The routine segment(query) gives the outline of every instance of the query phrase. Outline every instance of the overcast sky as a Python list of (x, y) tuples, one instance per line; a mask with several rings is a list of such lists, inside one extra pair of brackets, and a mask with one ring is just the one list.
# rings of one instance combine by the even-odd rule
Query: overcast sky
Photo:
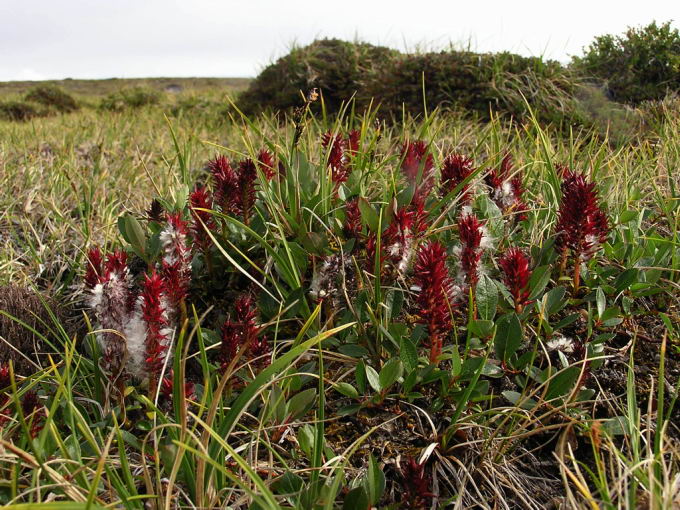
[(527, 55), (542, 55), (564, 61), (576, 54), (598, 34), (623, 32), (627, 26), (647, 24), (651, 21), (680, 20), (680, 2), (676, 0), (619, 1), (605, 0), (542, 1), (424, 0), (339, 0), (302, 1), (294, 0), (0, 0), (0, 80), (173, 76), (207, 76), (224, 77), (253, 76), (274, 58), (283, 55), (292, 43), (305, 44), (319, 37), (358, 38), (365, 41), (406, 49), (422, 46), (439, 48), (452, 43), (481, 51), (507, 50)]

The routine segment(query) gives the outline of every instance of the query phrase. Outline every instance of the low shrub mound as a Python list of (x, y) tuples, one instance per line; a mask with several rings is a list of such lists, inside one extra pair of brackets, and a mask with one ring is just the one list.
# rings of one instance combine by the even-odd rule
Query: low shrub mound
[(59, 87), (52, 85), (40, 85), (29, 90), (25, 96), (25, 100), (40, 104), (44, 106), (62, 113), (68, 113), (78, 110), (79, 106), (74, 98)]
[(610, 34), (597, 37), (593, 43), (587, 48), (583, 56), (573, 58), (572, 65), (581, 75), (594, 78), (605, 87), (611, 99), (622, 103), (639, 104), (644, 101), (661, 100), (670, 92), (680, 92), (680, 32), (672, 27), (670, 21), (659, 25), (653, 22), (645, 27), (629, 28), (624, 34), (619, 36)]
[(510, 53), (484, 54), (469, 52), (444, 51), (437, 53), (402, 55), (387, 62), (373, 78), (365, 91), (359, 92), (363, 100), (374, 97), (382, 106), (382, 110), (399, 119), (402, 111), (415, 115), (423, 112), (423, 100), (431, 110), (436, 107), (473, 113), (487, 121), (492, 113), (522, 118), (528, 118), (527, 101), (543, 122), (579, 122), (573, 97), (578, 81), (557, 62), (533, 57), (524, 57)]
[(33, 118), (45, 116), (47, 112), (33, 104), (20, 101), (7, 101), (5, 102), (0, 102), (0, 120), (15, 121), (26, 121)]
[(389, 117), (400, 119), (403, 111), (416, 115), (424, 113), (424, 101), (430, 110), (436, 107), (472, 113), (487, 120), (492, 112), (520, 117), (527, 117), (526, 101), (540, 114), (541, 120), (548, 122), (583, 122), (577, 111), (573, 95), (578, 82), (574, 75), (557, 62), (505, 53), (481, 54), (464, 51), (448, 51), (417, 54), (402, 54), (397, 51), (364, 43), (352, 43), (333, 39), (316, 41), (305, 47), (293, 49), (290, 53), (264, 69), (239, 98), (238, 105), (245, 113), (252, 114), (267, 110), (287, 110), (302, 103), (302, 90), (318, 87), (323, 94), (326, 111), (335, 113), (354, 96), (359, 107), (364, 109), (374, 100)]
[(101, 100), (99, 107), (102, 109), (112, 111), (122, 111), (129, 108), (138, 108), (146, 106), (159, 104), (161, 100), (161, 94), (159, 91), (145, 87), (131, 87), (133, 88), (124, 89), (110, 94)]
[(270, 109), (275, 111), (286, 110), (300, 105), (302, 101), (301, 91), (306, 91), (314, 87), (321, 89), (328, 112), (337, 112), (343, 102), (347, 101), (356, 93), (363, 97), (368, 80), (387, 62), (398, 55), (397, 51), (384, 47), (363, 43), (355, 43), (334, 39), (316, 40), (308, 46), (293, 48), (290, 53), (265, 68), (239, 97), (238, 106), (246, 114), (255, 114)]

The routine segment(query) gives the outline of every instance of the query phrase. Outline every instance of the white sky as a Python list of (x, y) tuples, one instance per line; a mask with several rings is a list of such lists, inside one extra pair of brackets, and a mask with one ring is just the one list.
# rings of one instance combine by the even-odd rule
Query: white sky
[(653, 21), (680, 20), (680, 0), (591, 0), (531, 1), (431, 0), (320, 0), (316, 1), (280, 0), (0, 0), (0, 80), (173, 76), (209, 76), (224, 77), (253, 76), (272, 59), (285, 54), (291, 43), (305, 44), (318, 37), (358, 38), (365, 41), (405, 49), (421, 46), (440, 48), (451, 43), (482, 51), (507, 50), (527, 55), (542, 55), (564, 61), (576, 54), (598, 34), (623, 32), (627, 26), (643, 25)]

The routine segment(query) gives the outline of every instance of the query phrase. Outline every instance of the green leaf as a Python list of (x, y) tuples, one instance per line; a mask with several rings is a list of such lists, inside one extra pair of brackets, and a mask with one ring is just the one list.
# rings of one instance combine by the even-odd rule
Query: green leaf
[(344, 344), (338, 347), (338, 351), (342, 354), (352, 357), (356, 358), (360, 358), (365, 356), (369, 354), (367, 349), (361, 345), (349, 343), (348, 344)]
[(328, 246), (328, 240), (327, 236), (321, 234), (316, 232), (305, 232), (300, 235), (300, 240), (303, 247), (313, 254), (320, 255), (324, 254), (325, 250)]
[(529, 299), (533, 300), (538, 298), (550, 281), (551, 273), (551, 266), (547, 265), (541, 266), (534, 269), (531, 276), (529, 284), (530, 294)]
[(632, 268), (624, 271), (618, 276), (614, 284), (616, 294), (617, 293), (621, 292), (629, 287), (637, 281), (638, 275), (638, 269)]
[(333, 388), (340, 393), (345, 396), (352, 398), (359, 398), (359, 393), (355, 387), (348, 383), (344, 382), (339, 382), (334, 385)]
[(493, 333), (494, 322), (490, 320), (471, 320), (468, 326), (470, 332), (477, 337), (482, 339), (490, 337)]
[(355, 378), (359, 392), (362, 394), (366, 394), (366, 387), (367, 379), (366, 366), (363, 360), (360, 360), (356, 367), (355, 372)]
[(460, 355), (458, 349), (455, 345), (452, 352), (451, 365), (451, 374), (453, 378), (457, 377), (461, 374), (462, 368), (462, 363)]
[(418, 364), (417, 352), (416, 348), (414, 344), (410, 339), (405, 336), (403, 336), (400, 341), (400, 357), (406, 370), (410, 372), (416, 368)]
[(366, 377), (370, 385), (376, 392), (380, 392), (381, 388), (379, 376), (376, 370), (372, 366), (365, 366), (366, 373)]
[(304, 485), (304, 481), (301, 477), (290, 471), (286, 471), (281, 477), (272, 483), (272, 489), (278, 494), (295, 494), (301, 491)]
[(364, 198), (360, 196), (358, 203), (363, 223), (367, 225), (369, 229), (373, 232), (377, 232), (379, 224), (379, 215), (368, 201)]
[(580, 374), (581, 367), (575, 365), (567, 368), (561, 371), (549, 382), (548, 389), (545, 396), (545, 400), (548, 401), (558, 397), (564, 396), (572, 390), (573, 386)]
[(634, 210), (627, 210), (622, 213), (619, 217), (619, 223), (626, 223), (630, 221), (635, 220), (638, 216), (638, 211)]
[(369, 460), (369, 464), (367, 476), (367, 484), (369, 500), (372, 505), (376, 505), (382, 497), (385, 487), (385, 475), (380, 469), (377, 462), (371, 453)]
[(313, 445), (314, 445), (314, 429), (309, 425), (305, 425), (300, 428), (296, 437), (299, 445), (303, 452), (309, 457), (311, 457)]
[(363, 487), (357, 487), (348, 492), (343, 503), (343, 510), (368, 510), (369, 506), (369, 500), (366, 491)]
[(606, 308), (606, 298), (604, 292), (601, 287), (598, 287), (596, 291), (596, 301), (597, 305), (598, 317), (601, 318)]
[(522, 398), (522, 395), (520, 393), (513, 391), (505, 391), (501, 393), (508, 401), (514, 405), (518, 405), (523, 409), (529, 410), (533, 408), (537, 405), (536, 401), (530, 398)]
[(482, 320), (491, 320), (495, 317), (498, 301), (498, 290), (496, 285), (492, 279), (485, 275), (482, 275), (476, 287), (476, 292), (477, 306), (479, 315)]
[(399, 193), (397, 197), (398, 206), (401, 208), (406, 206), (410, 204), (414, 196), (416, 187), (415, 183), (409, 183), (409, 185), (404, 187)]
[(545, 304), (545, 310), (548, 316), (555, 314), (567, 305), (567, 301), (568, 300), (564, 299), (566, 293), (566, 289), (560, 286), (552, 289), (547, 293), (545, 295), (543, 299)]
[(511, 356), (515, 353), (522, 343), (523, 337), (521, 324), (516, 313), (511, 313), (503, 316), (496, 322), (496, 333), (494, 341), (495, 352), (498, 358), (507, 362)]
[(397, 381), (403, 372), (403, 366), (399, 358), (393, 358), (386, 363), (381, 370), (379, 376), (379, 382), (381, 390), (385, 390)]
[(126, 223), (127, 213), (126, 215), (120, 216), (117, 221), (118, 230), (125, 241), (129, 244), (130, 244), (130, 240), (128, 236), (126, 227)]
[(312, 405), (316, 398), (316, 388), (309, 388), (293, 396), (288, 403), (288, 414), (292, 419), (296, 419), (306, 413)]
[(145, 250), (147, 241), (146, 239), (146, 235), (141, 225), (135, 217), (129, 214), (125, 216), (125, 231), (130, 244), (133, 249), (140, 257), (145, 258)]

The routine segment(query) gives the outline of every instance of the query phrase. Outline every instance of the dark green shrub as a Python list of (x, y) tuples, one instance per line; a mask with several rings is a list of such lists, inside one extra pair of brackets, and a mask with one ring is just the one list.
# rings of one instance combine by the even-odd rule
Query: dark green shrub
[(586, 50), (584, 56), (573, 58), (573, 66), (581, 73), (593, 77), (606, 85), (610, 98), (615, 101), (634, 104), (647, 100), (660, 100), (670, 91), (680, 91), (680, 32), (672, 28), (670, 22), (659, 25), (653, 22), (647, 26), (639, 28), (629, 28), (623, 36), (607, 35), (599, 36)]
[(290, 53), (265, 68), (249, 87), (239, 98), (238, 105), (241, 110), (248, 114), (258, 113), (269, 108), (275, 110), (285, 110), (301, 104), (302, 100), (301, 91), (305, 92), (312, 88), (317, 87), (322, 91), (326, 108), (331, 112), (336, 112), (343, 101), (347, 101), (354, 93), (360, 91), (365, 87), (367, 78), (372, 75), (387, 62), (399, 54), (396, 50), (364, 43), (354, 43), (333, 39), (317, 40), (306, 47), (294, 47)]
[(150, 105), (154, 105), (160, 103), (161, 95), (158, 91), (144, 87), (135, 87), (127, 89), (123, 89), (108, 95), (100, 101), (100, 108), (105, 110), (114, 111), (122, 111), (128, 108), (137, 108)]
[(57, 86), (48, 84), (34, 87), (28, 91), (25, 96), (25, 100), (34, 102), (56, 110), (63, 113), (72, 112), (78, 110), (78, 105), (75, 99)]
[(574, 109), (570, 99), (576, 82), (565, 69), (557, 62), (505, 53), (491, 54), (480, 54), (468, 52), (442, 51), (444, 52), (403, 55), (387, 63), (372, 80), (366, 94), (381, 103), (383, 111), (395, 116), (400, 116), (403, 108), (409, 113), (415, 115), (423, 112), (423, 98), (430, 109), (437, 107), (471, 112), (484, 119), (488, 119), (491, 111), (524, 118), (528, 112), (526, 102), (547, 121), (560, 122), (566, 118), (572, 120)]
[(17, 121), (26, 121), (36, 117), (45, 116), (45, 112), (40, 110), (32, 104), (20, 101), (9, 101), (0, 103), (0, 120)]
[(557, 62), (505, 53), (494, 54), (448, 51), (414, 54), (402, 54), (395, 50), (363, 43), (352, 43), (334, 39), (317, 41), (305, 47), (295, 48), (287, 55), (263, 70), (237, 102), (241, 110), (248, 114), (258, 113), (266, 109), (285, 110), (302, 104), (302, 93), (316, 86), (321, 90), (327, 112), (336, 113), (343, 102), (355, 97), (358, 108), (364, 108), (374, 101), (381, 104), (381, 113), (399, 119), (403, 109), (413, 115), (423, 114), (423, 99), (431, 110), (436, 107), (452, 110), (463, 110), (488, 120), (491, 111), (522, 117), (528, 115), (525, 98), (536, 112), (540, 112), (541, 120), (558, 123), (579, 121), (572, 95), (577, 79)]

